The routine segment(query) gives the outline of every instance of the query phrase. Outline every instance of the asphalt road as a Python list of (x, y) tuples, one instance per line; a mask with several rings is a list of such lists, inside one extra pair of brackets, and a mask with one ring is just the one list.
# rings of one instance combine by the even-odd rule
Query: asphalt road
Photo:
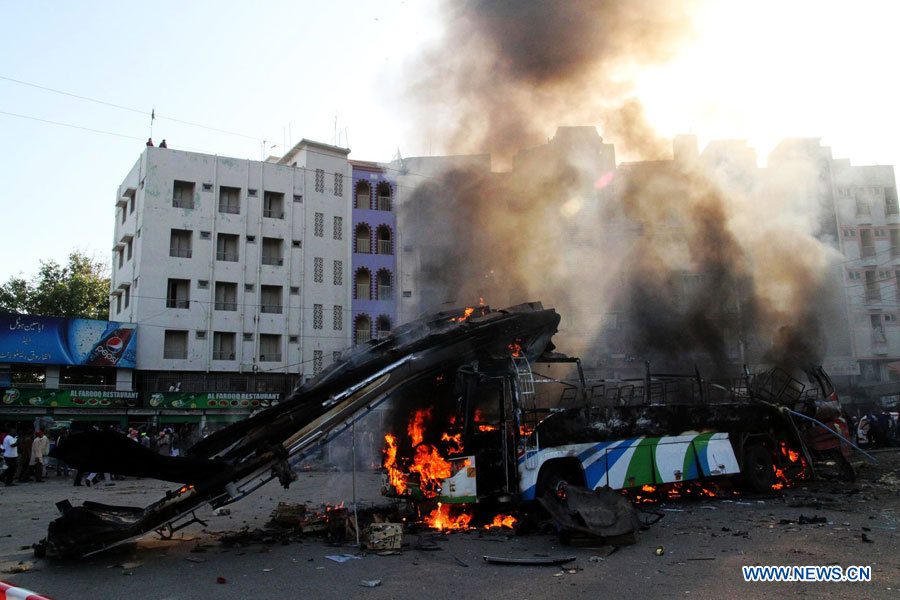
[[(517, 536), (508, 530), (475, 531), (442, 535), (427, 533), (405, 535), (406, 546), (400, 555), (384, 556), (362, 552), (351, 544), (333, 546), (314, 538), (283, 544), (258, 542), (228, 547), (219, 541), (224, 532), (263, 527), (278, 501), (331, 504), (351, 500), (351, 475), (344, 473), (305, 473), (286, 491), (274, 483), (233, 506), (229, 516), (215, 516), (208, 507), (197, 514), (209, 525), (194, 524), (167, 541), (154, 535), (78, 561), (35, 560), (29, 546), (45, 535), (48, 522), (56, 516), (55, 502), (64, 499), (145, 506), (175, 485), (151, 480), (118, 481), (115, 486), (72, 487), (70, 477), (0, 489), (0, 578), (58, 600), (73, 598), (114, 599), (372, 598), (425, 598), (432, 600), (467, 598), (710, 598), (749, 597), (900, 598), (900, 453), (879, 453), (880, 465), (863, 469), (856, 484), (847, 486), (831, 482), (810, 482), (769, 496), (721, 498), (660, 503), (666, 517), (638, 536), (637, 542), (602, 558), (596, 549), (561, 546), (557, 535), (533, 534)], [(743, 565), (859, 565), (872, 567), (871, 583), (745, 583), (741, 571)], [(576, 556), (576, 560), (563, 567), (501, 566), (485, 563), (482, 556)], [(356, 477), (359, 502), (380, 502), (380, 475), (371, 473)], [(798, 525), (799, 515), (825, 517), (825, 524)], [(348, 553), (362, 556), (343, 563), (332, 562), (325, 556)], [(423, 542), (437, 542), (438, 550), (416, 549)], [(363, 581), (381, 580), (377, 587), (363, 587)]]

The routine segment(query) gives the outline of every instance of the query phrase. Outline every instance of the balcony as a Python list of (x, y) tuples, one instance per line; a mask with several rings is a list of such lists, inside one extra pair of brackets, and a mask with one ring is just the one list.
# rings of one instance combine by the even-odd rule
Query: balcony
[(377, 204), (378, 210), (385, 211), (391, 211), (391, 196), (378, 196), (378, 200)]
[(166, 304), (166, 308), (183, 309), (188, 309), (190, 306), (190, 301), (185, 299), (172, 298), (168, 298)]
[(356, 298), (360, 300), (370, 300), (371, 298), (370, 288), (369, 284), (356, 284)]
[(281, 266), (283, 265), (283, 258), (278, 256), (270, 255), (263, 254), (261, 260), (262, 264), (266, 265)]
[(214, 360), (235, 360), (235, 353), (232, 351), (214, 351), (212, 358)]
[(238, 253), (236, 252), (218, 251), (216, 254), (216, 260), (220, 261), (233, 262), (238, 262)]
[(276, 209), (265, 209), (263, 212), (263, 216), (269, 218), (279, 219), (283, 219), (284, 215), (283, 211)]
[(378, 300), (384, 301), (385, 300), (391, 300), (393, 295), (391, 286), (387, 286), (379, 285), (378, 288)]
[(377, 245), (378, 243), (378, 253), (384, 255), (392, 255), (392, 244), (391, 240), (378, 240)]
[(863, 245), (861, 248), (861, 258), (871, 258), (876, 256), (876, 251), (874, 245)]
[(170, 247), (169, 256), (173, 257), (186, 258), (192, 258), (192, 252), (190, 248)]
[(282, 304), (260, 304), (260, 313), (278, 314), (282, 314)]
[(282, 362), (282, 357), (281, 353), (267, 353), (265, 354), (260, 354), (259, 358), (260, 362)]
[(224, 311), (236, 311), (237, 307), (237, 302), (216, 301), (214, 307), (215, 310)]

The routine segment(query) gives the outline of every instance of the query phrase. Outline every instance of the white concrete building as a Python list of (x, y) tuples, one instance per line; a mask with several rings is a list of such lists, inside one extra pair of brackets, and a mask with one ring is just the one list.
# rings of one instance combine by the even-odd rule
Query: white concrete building
[[(117, 190), (110, 319), (138, 323), (137, 373), (171, 373), (173, 378), (191, 378), (184, 373), (217, 373), (215, 388), (221, 391), (286, 391), (253, 389), (260, 374), (283, 374), (276, 388), (299, 375), (307, 377), (316, 374), (350, 343), (350, 252), (351, 168), (347, 158), (349, 150), (304, 139), (282, 158), (259, 162), (148, 146)], [(209, 389), (209, 377), (197, 377)]]

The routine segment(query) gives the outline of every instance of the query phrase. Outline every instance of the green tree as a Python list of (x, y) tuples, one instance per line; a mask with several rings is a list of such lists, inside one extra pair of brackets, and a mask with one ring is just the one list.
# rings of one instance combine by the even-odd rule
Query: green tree
[(12, 277), (0, 287), (0, 311), (27, 314), (109, 320), (109, 289), (110, 281), (106, 264), (90, 257), (80, 251), (74, 251), (69, 255), (67, 264), (62, 266), (52, 260), (42, 261), (39, 273), (29, 281), (21, 277)]

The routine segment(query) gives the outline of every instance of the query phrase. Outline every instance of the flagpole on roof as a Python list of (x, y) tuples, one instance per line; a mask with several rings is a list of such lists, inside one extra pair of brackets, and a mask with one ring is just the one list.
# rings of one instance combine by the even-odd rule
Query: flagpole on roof
[(150, 139), (152, 139), (153, 131), (153, 123), (155, 119), (155, 106), (151, 111), (150, 133)]

